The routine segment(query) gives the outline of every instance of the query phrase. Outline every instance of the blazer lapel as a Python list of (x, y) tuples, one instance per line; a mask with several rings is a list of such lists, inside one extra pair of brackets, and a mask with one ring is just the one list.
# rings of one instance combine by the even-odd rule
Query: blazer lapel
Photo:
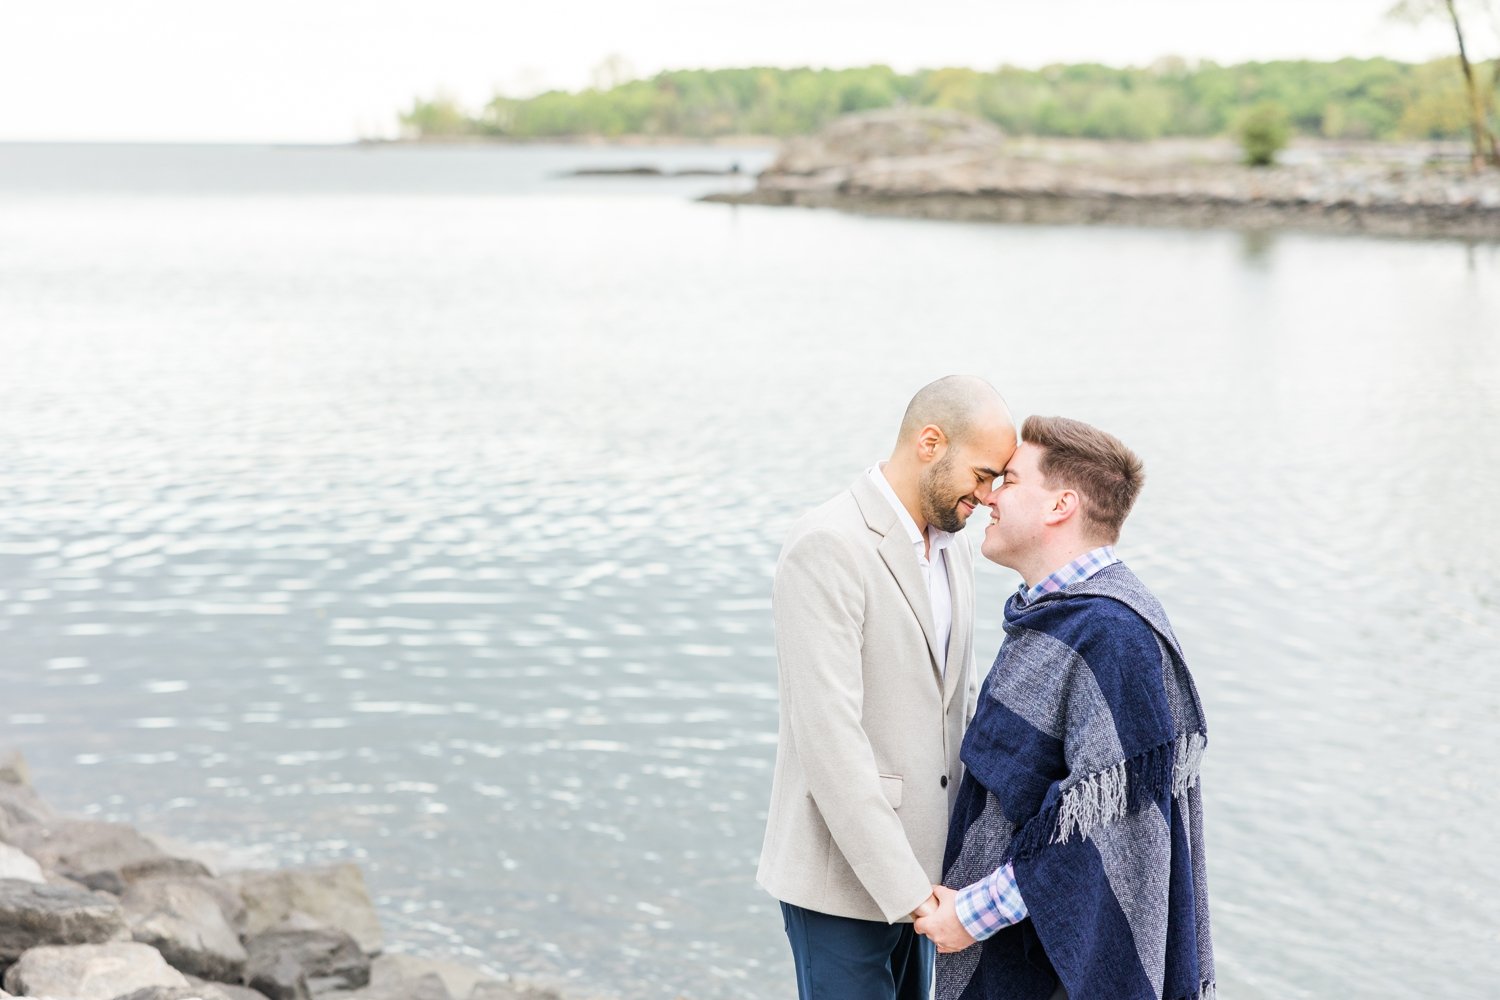
[(956, 690), (962, 687), (969, 666), (964, 656), (972, 633), (971, 619), (973, 603), (972, 589), (973, 581), (967, 559), (961, 559), (959, 554), (964, 544), (963, 538), (955, 538), (945, 551), (945, 561), (952, 605), (952, 622), (944, 675), (944, 702), (945, 708)]
[(869, 527), (883, 536), (877, 550), (893, 576), (916, 617), (928, 647), (931, 667), (937, 678), (939, 658), (930, 599), (915, 557), (913, 543), (898, 523), (895, 511), (876, 485), (864, 474), (853, 483), (852, 491)]
[(912, 544), (902, 531), (896, 530), (885, 535), (879, 547), (879, 551), (915, 614), (927, 643), (933, 669), (937, 671), (938, 655), (930, 599), (914, 554)]

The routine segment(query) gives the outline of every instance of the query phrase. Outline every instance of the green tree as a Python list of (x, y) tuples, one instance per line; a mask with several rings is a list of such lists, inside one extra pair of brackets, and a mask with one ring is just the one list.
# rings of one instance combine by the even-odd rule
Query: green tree
[(472, 121), (451, 96), (440, 95), (430, 100), (414, 99), (409, 110), (401, 113), (399, 118), (403, 131), (421, 137), (448, 137), (469, 134), (476, 130)]
[[(596, 75), (600, 86), (572, 93), (552, 91), (524, 99), (497, 96), (471, 118), (448, 96), (416, 101), (400, 118), (405, 132), (423, 137), (475, 133), (508, 137), (667, 135), (706, 137), (737, 133), (783, 136), (806, 133), (843, 114), (902, 104), (950, 108), (984, 117), (1011, 134), (1146, 139), (1167, 135), (1202, 136), (1232, 134), (1249, 109), (1267, 100), (1283, 107), (1291, 134), (1373, 139), (1458, 138), (1470, 132), (1471, 106), (1459, 62), (1449, 59), (1414, 65), (1383, 59), (1348, 59), (1331, 62), (1282, 61), (1234, 65), (1165, 59), (1144, 67), (1117, 68), (1093, 64), (1057, 65), (1035, 70), (1004, 66), (988, 71), (952, 67), (902, 74), (882, 65), (837, 70), (763, 67), (662, 72), (648, 79), (619, 80), (626, 70), (622, 60), (607, 60)], [(1491, 64), (1471, 64), (1475, 87), (1488, 95), (1496, 84)]]
[(1481, 87), (1470, 59), (1461, 18), (1455, 0), (1401, 0), (1389, 11), (1392, 17), (1416, 22), (1436, 17), (1445, 18), (1450, 22), (1454, 32), (1459, 64), (1467, 98), (1472, 147), (1472, 160), (1476, 170), (1487, 163), (1500, 168), (1500, 145), (1489, 125), (1489, 93)]
[(1236, 125), (1236, 132), (1245, 153), (1246, 162), (1250, 165), (1260, 167), (1274, 164), (1276, 155), (1287, 145), (1290, 130), (1286, 109), (1275, 101), (1262, 101), (1243, 114)]

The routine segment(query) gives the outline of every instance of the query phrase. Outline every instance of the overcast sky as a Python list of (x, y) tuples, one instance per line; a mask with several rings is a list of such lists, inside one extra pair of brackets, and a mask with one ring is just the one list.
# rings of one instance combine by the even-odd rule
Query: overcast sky
[[(581, 88), (605, 58), (617, 54), (642, 76), (667, 68), (778, 65), (850, 66), (881, 62), (901, 70), (954, 65), (988, 68), (1004, 63), (1030, 66), (1077, 60), (1139, 65), (1168, 54), (1230, 62), (1254, 59), (1383, 55), (1416, 60), (1449, 54), (1452, 35), (1438, 23), (1419, 29), (1384, 18), (1392, 0), (936, 0), (923, 4), (877, 0), (767, 0), (732, 5), (705, 0), (245, 0), (0, 0), (0, 140), (81, 140), (334, 142), (393, 133), (397, 110), (440, 89), (475, 107), (498, 91), (519, 95), (550, 87)], [(1480, 55), (1493, 54), (1495, 34), (1488, 24), (1474, 24)]]

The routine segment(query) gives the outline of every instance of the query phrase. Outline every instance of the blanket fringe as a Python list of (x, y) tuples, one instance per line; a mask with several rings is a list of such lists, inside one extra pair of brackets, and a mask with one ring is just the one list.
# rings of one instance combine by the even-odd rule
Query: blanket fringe
[(1183, 995), (1172, 1000), (1217, 1000), (1216, 983), (1211, 980), (1201, 983), (1199, 990), (1195, 992)]
[(1050, 844), (1065, 843), (1076, 834), (1082, 840), (1106, 825), (1145, 807), (1168, 791), (1175, 798), (1183, 795), (1196, 785), (1206, 744), (1206, 734), (1195, 732), (1182, 735), (1110, 767), (1086, 775), (1064, 790), (1059, 800), (1018, 829), (1009, 851), (1012, 859), (1031, 857)]
[(1173, 773), (1172, 796), (1178, 798), (1197, 784), (1203, 756), (1206, 749), (1206, 733), (1191, 733), (1177, 738)]

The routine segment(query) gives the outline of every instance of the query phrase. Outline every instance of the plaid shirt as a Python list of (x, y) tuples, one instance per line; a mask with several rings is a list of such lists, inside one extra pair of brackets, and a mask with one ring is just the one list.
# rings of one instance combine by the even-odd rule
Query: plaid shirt
[(1058, 592), (1070, 584), (1086, 580), (1102, 569), (1119, 561), (1111, 545), (1105, 545), (1085, 553), (1028, 589), (1023, 582), (1019, 587), (1022, 603), (1028, 603), (1047, 593)]
[[(985, 940), (1004, 928), (1027, 918), (1028, 911), (1019, 891), (1012, 864), (1007, 863), (986, 878), (959, 891), (955, 901), (957, 915), (967, 932), (977, 941)], [(1019, 589), (1019, 598), (1023, 604), (1087, 579), (1102, 569), (1119, 561), (1111, 546), (1102, 546), (1082, 555), (1029, 589), (1022, 583)]]

